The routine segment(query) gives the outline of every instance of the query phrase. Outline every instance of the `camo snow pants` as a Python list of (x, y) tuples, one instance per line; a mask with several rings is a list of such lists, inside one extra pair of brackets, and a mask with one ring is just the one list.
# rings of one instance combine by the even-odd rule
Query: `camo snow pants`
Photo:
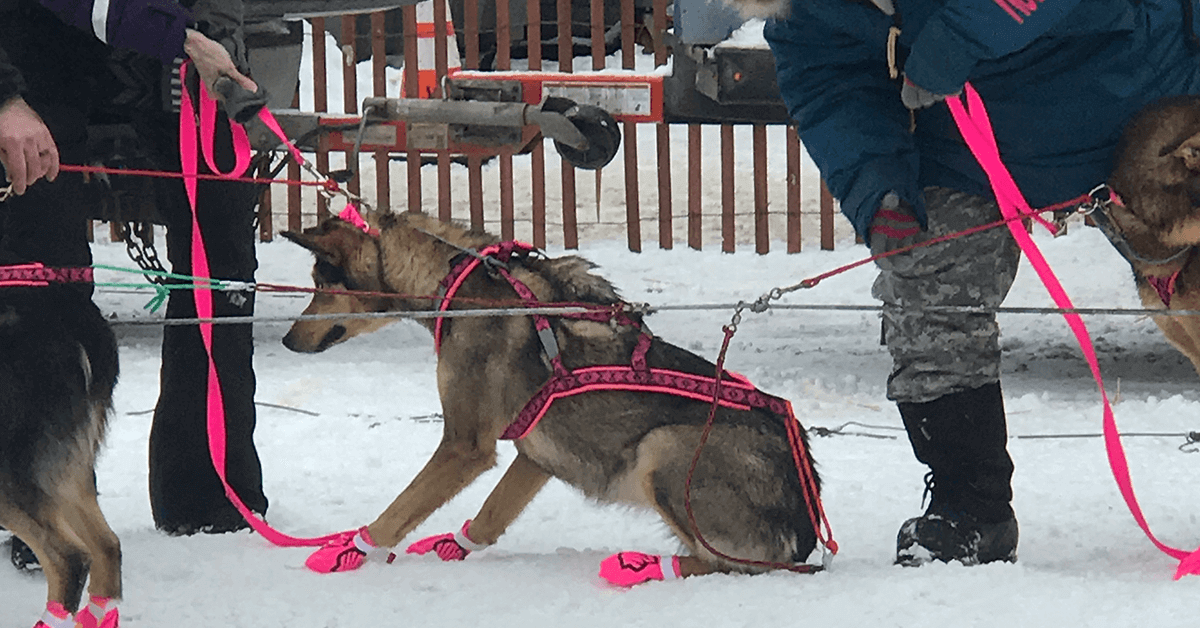
[[(888, 398), (898, 402), (919, 403), (1000, 381), (999, 328), (994, 314), (922, 310), (930, 306), (1000, 306), (1013, 283), (1020, 258), (1019, 248), (1006, 227), (1002, 226), (879, 260), (880, 274), (872, 287), (872, 295), (883, 302), (884, 339), (894, 362), (887, 388)], [(944, 188), (930, 187), (925, 190), (929, 237), (935, 237), (999, 220), (1000, 214), (995, 201)]]

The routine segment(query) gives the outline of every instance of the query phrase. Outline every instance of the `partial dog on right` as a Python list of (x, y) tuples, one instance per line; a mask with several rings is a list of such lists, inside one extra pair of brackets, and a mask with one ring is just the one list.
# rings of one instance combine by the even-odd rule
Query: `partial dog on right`
[[(118, 538), (110, 529), (97, 503), (94, 470), (97, 451), (105, 430), (118, 370), (117, 344), (108, 323), (83, 289), (54, 282), (44, 286), (13, 286), (0, 283), (0, 524), (30, 546), (42, 565), (48, 587), (46, 612), (34, 628), (116, 628), (119, 620), (116, 604), (121, 595), (121, 553)], [(89, 603), (80, 608), (85, 582), (89, 582)]]
[[(1157, 101), (1138, 113), (1124, 130), (1109, 186), (1115, 194), (1095, 221), (1132, 266), (1140, 298), (1147, 309), (1200, 311), (1200, 185), (1200, 96), (1179, 96)], [(1169, 342), (1189, 359), (1200, 375), (1200, 315), (1158, 316), (1152, 317)]]

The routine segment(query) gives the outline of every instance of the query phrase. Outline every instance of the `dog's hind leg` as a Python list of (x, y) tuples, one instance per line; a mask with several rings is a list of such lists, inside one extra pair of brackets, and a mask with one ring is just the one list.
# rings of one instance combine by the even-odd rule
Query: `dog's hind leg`
[(470, 525), (470, 539), (481, 545), (493, 545), (507, 528), (545, 485), (552, 476), (523, 454), (519, 454), (491, 493)]
[[(760, 573), (795, 561), (796, 554), (807, 555), (815, 544), (815, 536), (807, 534), (800, 511), (803, 505), (796, 477), (788, 475), (790, 458), (786, 443), (778, 443), (775, 436), (759, 433), (750, 427), (715, 425), (693, 472), (689, 472), (699, 439), (698, 429), (676, 427), (655, 429), (638, 448), (638, 468), (642, 470), (644, 491), (658, 513), (688, 549), (690, 555), (679, 557), (680, 576), (720, 572)], [(694, 522), (689, 518), (686, 505), (690, 502)], [(642, 463), (648, 455), (650, 464)]]
[(73, 493), (67, 506), (63, 508), (64, 518), (72, 533), (77, 536), (86, 549), (91, 561), (88, 594), (93, 597), (120, 599), (122, 595), (121, 568), (122, 557), (119, 539), (109, 526), (98, 504), (90, 472), (86, 478), (75, 478), (74, 485), (66, 488)]
[(75, 612), (79, 606), (88, 572), (88, 559), (86, 551), (71, 534), (56, 523), (62, 521), (61, 512), (55, 507), (50, 507), (36, 517), (10, 503), (0, 503), (0, 522), (28, 545), (38, 557), (47, 581), (47, 598), (49, 602), (58, 602), (69, 612)]
[(368, 528), (371, 539), (380, 547), (391, 547), (397, 544), (418, 525), (487, 470), (495, 465), (495, 440), (451, 440), (443, 439), (431, 458), (408, 486)]

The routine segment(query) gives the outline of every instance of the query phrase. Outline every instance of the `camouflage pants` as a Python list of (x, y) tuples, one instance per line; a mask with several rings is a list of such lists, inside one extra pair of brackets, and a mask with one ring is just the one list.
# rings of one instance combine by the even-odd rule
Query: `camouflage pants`
[[(1000, 306), (1014, 281), (1020, 256), (1019, 248), (1005, 227), (1001, 226), (878, 261), (881, 271), (872, 288), (872, 295), (884, 302), (883, 315), (884, 337), (894, 363), (888, 382), (888, 398), (898, 402), (919, 403), (999, 381), (1000, 373), (999, 329), (994, 314), (922, 311), (927, 306)], [(930, 238), (999, 220), (1000, 214), (995, 201), (943, 188), (932, 187), (925, 190)]]

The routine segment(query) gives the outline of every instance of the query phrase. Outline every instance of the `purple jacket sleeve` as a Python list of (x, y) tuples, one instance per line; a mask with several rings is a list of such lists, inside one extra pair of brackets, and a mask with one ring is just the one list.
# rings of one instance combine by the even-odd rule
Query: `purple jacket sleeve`
[(67, 24), (95, 34), (100, 40), (113, 47), (131, 50), (159, 58), (164, 64), (169, 64), (177, 57), (182, 56), (186, 29), (192, 22), (191, 12), (172, 0), (39, 0), (40, 4), (52, 11)]

